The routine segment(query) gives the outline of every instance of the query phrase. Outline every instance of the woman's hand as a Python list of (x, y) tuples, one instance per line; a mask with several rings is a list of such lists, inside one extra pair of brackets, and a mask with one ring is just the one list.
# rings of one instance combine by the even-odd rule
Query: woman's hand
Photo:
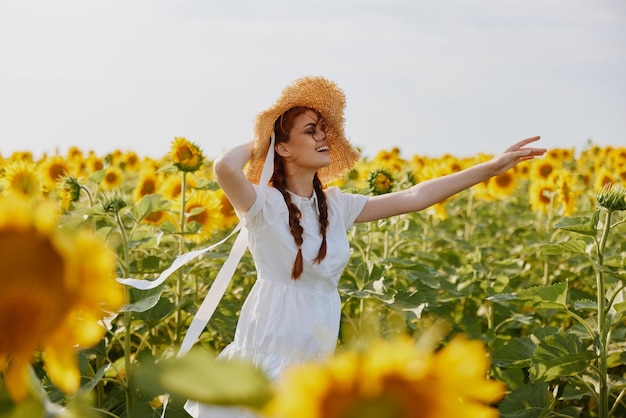
[(492, 175), (498, 175), (503, 173), (523, 161), (530, 160), (538, 156), (544, 155), (547, 150), (544, 148), (527, 148), (524, 146), (539, 140), (541, 136), (535, 136), (518, 142), (508, 148), (501, 154), (493, 158), (489, 163), (492, 169)]

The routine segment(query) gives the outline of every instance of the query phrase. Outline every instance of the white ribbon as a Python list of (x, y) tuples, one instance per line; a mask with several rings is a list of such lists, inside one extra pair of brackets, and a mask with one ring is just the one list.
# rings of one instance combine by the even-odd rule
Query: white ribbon
[(167, 278), (181, 267), (190, 261), (211, 250), (221, 245), (237, 232), (242, 229), (242, 225), (240, 222), (231, 232), (227, 237), (217, 243), (207, 247), (182, 254), (176, 258), (170, 267), (163, 271), (157, 279), (152, 281), (148, 280), (128, 278), (119, 278), (115, 279), (120, 283), (141, 290), (147, 290), (155, 288), (162, 284)]
[[(240, 231), (228, 257), (218, 273), (206, 296), (193, 319), (181, 344), (177, 357), (183, 357), (196, 342), (214, 313), (228, 286), (243, 254), (247, 247), (248, 231), (241, 221), (227, 237), (219, 242), (208, 247), (182, 254), (176, 258), (170, 267), (163, 271), (157, 279), (153, 281), (128, 278), (118, 278), (117, 282), (142, 290), (152, 289), (162, 284), (171, 274), (190, 261), (222, 244), (237, 232)], [(263, 165), (255, 202), (245, 217), (251, 218), (261, 209), (265, 199), (266, 188), (274, 169), (274, 151), (275, 137), (272, 131), (268, 152)], [(170, 395), (165, 393), (161, 418), (164, 418)]]

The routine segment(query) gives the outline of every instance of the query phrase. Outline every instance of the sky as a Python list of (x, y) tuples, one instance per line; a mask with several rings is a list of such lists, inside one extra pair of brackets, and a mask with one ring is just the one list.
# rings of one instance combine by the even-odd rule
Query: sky
[(32, 151), (35, 155), (65, 153), (72, 146), (103, 155), (117, 149), (157, 158), (166, 155), (175, 137), (184, 137), (200, 146), (208, 158), (214, 158), (227, 148), (251, 140), (255, 115), (273, 104), (283, 87), (304, 75), (321, 75), (336, 82), (346, 95), (346, 131), (349, 139), (366, 157), (398, 146), (403, 156), (452, 154), (459, 156), (501, 152), (514, 141), (540, 134), (543, 147), (585, 149), (590, 141), (597, 145), (626, 146), (626, 0), (6, 0), (0, 0), (0, 157), (16, 151)]

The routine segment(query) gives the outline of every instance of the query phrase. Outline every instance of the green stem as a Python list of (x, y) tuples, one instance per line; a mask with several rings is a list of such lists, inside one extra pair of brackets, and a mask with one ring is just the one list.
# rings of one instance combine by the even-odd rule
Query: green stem
[(626, 389), (622, 389), (622, 390), (618, 396), (617, 397), (610, 411), (610, 416), (613, 416), (616, 408), (618, 407), (621, 402), (622, 399), (626, 393)]
[(102, 414), (112, 417), (117, 418), (119, 418), (119, 416), (114, 414), (109, 411), (102, 409), (98, 408), (94, 408), (94, 412), (95, 411)]
[[(176, 312), (175, 331), (175, 345), (180, 345), (182, 337), (182, 331), (183, 313), (180, 305), (183, 297), (183, 292), (184, 288), (183, 283), (183, 271), (181, 268), (177, 273), (177, 288), (175, 298), (177, 308)], [(186, 224), (186, 199), (187, 177), (187, 172), (182, 172), (181, 195), (181, 207), (179, 217), (180, 232), (178, 253), (179, 255), (183, 254), (184, 250), (185, 241), (184, 237)]]
[(608, 345), (609, 329), (606, 322), (607, 316), (605, 288), (603, 273), (601, 268), (604, 264), (604, 257), (606, 244), (611, 227), (611, 218), (613, 213), (610, 209), (607, 213), (598, 247), (598, 266), (596, 269), (596, 280), (598, 292), (598, 306), (597, 310), (598, 316), (598, 328), (599, 338), (598, 340), (599, 348), (598, 368), (600, 373), (599, 386), (598, 413), (599, 418), (608, 418), (609, 414), (608, 383)]
[(84, 190), (86, 193), (88, 197), (89, 203), (89, 207), (93, 207), (94, 203), (93, 197), (91, 192), (90, 191), (87, 187), (81, 185), (80, 188)]
[(590, 336), (592, 340), (596, 337), (594, 332), (584, 319), (575, 313), (566, 308), (565, 311), (566, 313), (575, 319), (586, 329)]
[[(466, 217), (468, 220), (472, 219), (473, 205), (473, 197), (474, 193), (473, 193), (472, 189), (470, 189), (468, 194), (466, 210)], [(464, 239), (467, 243), (471, 234), (470, 228), (472, 224), (470, 221), (464, 223)]]
[[(124, 320), (125, 333), (124, 346), (125, 381), (126, 411), (127, 417), (132, 404), (132, 395), (130, 385), (132, 371), (131, 354), (132, 347), (131, 345), (132, 331), (131, 327), (132, 319), (132, 313), (129, 311), (125, 311), (123, 316)], [(128, 241), (122, 220), (120, 219), (119, 211), (115, 211), (115, 219), (118, 225), (122, 242), (122, 259), (121, 261), (122, 277), (129, 277), (129, 248)]]

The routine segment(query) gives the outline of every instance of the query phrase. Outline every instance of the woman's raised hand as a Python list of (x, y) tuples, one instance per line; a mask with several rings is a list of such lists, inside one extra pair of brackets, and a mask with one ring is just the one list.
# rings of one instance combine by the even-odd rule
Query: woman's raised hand
[(541, 136), (535, 136), (520, 141), (507, 148), (503, 153), (493, 158), (490, 162), (493, 169), (493, 175), (498, 175), (503, 173), (523, 161), (530, 160), (536, 157), (544, 155), (547, 150), (543, 148), (526, 147), (526, 145), (530, 144), (539, 140)]

